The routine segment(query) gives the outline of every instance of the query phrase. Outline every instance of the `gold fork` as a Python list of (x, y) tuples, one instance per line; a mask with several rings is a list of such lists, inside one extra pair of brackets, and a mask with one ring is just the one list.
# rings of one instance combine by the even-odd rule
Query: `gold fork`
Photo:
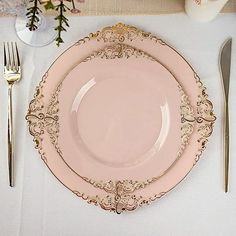
[(8, 84), (8, 157), (9, 179), (9, 184), (12, 188), (14, 185), (14, 155), (13, 136), (13, 123), (12, 102), (12, 88), (15, 83), (21, 79), (21, 73), (20, 60), (17, 45), (15, 41), (15, 43), (11, 42), (12, 43), (6, 42), (8, 43), (4, 43), (4, 77), (6, 80)]

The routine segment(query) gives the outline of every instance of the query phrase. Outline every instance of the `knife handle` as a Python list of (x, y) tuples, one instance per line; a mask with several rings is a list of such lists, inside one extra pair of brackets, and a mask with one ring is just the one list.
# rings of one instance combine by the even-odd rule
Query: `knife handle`
[(225, 174), (224, 172), (225, 178), (225, 192), (228, 192), (228, 188), (229, 170), (229, 115), (228, 100), (226, 100), (225, 109), (225, 117), (224, 134), (224, 158)]

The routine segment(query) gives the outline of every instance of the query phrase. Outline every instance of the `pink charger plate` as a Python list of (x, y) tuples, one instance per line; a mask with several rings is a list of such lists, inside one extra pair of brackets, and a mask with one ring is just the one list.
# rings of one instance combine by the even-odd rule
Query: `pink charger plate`
[[(175, 186), (183, 179), (196, 163), (205, 147), (209, 136), (211, 135), (215, 117), (212, 110), (213, 108), (211, 103), (208, 99), (204, 88), (197, 75), (186, 61), (177, 52), (162, 41), (149, 33), (144, 32), (134, 27), (120, 24), (106, 28), (79, 41), (65, 52), (57, 59), (46, 73), (37, 89), (34, 99), (31, 101), (27, 117), (30, 132), (33, 136), (42, 158), (55, 176), (68, 188), (76, 194), (89, 202), (100, 206), (104, 209), (119, 212), (133, 210), (140, 206), (147, 204), (162, 196)], [(69, 168), (65, 168), (65, 163), (60, 156), (52, 143), (58, 138), (47, 134), (55, 134), (52, 123), (58, 123), (58, 117), (53, 115), (58, 111), (52, 110), (46, 110), (52, 102), (58, 102), (56, 99), (51, 101), (51, 97), (54, 92), (56, 86), (68, 73), (73, 68), (80, 62), (93, 52), (113, 43), (124, 43), (140, 49), (151, 55), (171, 72), (177, 79), (188, 95), (191, 103), (194, 107), (197, 126), (192, 135), (188, 145), (181, 157), (171, 169), (157, 181), (145, 187), (140, 187), (139, 181), (124, 182), (120, 181), (102, 182), (90, 184), (80, 178)]]

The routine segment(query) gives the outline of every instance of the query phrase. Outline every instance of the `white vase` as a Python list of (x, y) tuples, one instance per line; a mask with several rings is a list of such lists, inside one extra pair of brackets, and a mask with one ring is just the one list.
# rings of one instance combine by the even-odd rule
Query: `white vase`
[(216, 16), (221, 10), (224, 6), (228, 0), (185, 0), (185, 10), (188, 16), (194, 19), (195, 20), (203, 22), (209, 21), (215, 18)]

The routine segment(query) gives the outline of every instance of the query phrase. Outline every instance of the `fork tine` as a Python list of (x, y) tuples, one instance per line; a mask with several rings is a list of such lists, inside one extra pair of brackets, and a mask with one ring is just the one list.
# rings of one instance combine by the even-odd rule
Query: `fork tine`
[(20, 61), (18, 49), (16, 41), (15, 44), (16, 54), (18, 67), (20, 67)]
[(17, 70), (17, 67), (15, 59), (15, 54), (13, 44), (13, 42), (11, 42), (11, 46), (12, 56), (12, 70)]
[(4, 41), (4, 66), (7, 66), (6, 51), (6, 48), (5, 43)]
[(9, 42), (7, 42), (7, 48), (8, 62), (8, 69), (12, 69), (12, 64), (11, 60), (10, 51)]

